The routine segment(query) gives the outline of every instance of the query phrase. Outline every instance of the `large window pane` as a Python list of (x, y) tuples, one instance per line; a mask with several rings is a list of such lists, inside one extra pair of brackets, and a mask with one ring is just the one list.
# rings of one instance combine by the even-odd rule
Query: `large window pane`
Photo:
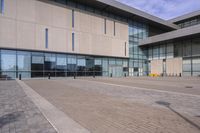
[(32, 55), (32, 59), (31, 68), (32, 72), (31, 73), (31, 77), (43, 77), (44, 65), (44, 54), (42, 53), (37, 52), (33, 52)]
[(16, 71), (16, 52), (15, 51), (7, 50), (1, 50), (1, 70), (4, 71)]
[(200, 39), (195, 39), (191, 41), (193, 42), (192, 49), (192, 55), (200, 55)]
[(63, 77), (67, 76), (67, 72), (66, 74), (67, 68), (67, 57), (66, 59), (67, 56), (66, 55), (62, 55), (58, 54), (57, 56), (56, 63), (56, 76), (59, 77)]
[(31, 53), (29, 52), (18, 51), (17, 54), (17, 63), (18, 71), (31, 71)]
[(16, 78), (16, 51), (8, 50), (1, 50), (1, 60), (0, 58), (1, 63), (1, 67), (0, 67), (2, 72), (0, 72), (0, 75), (4, 75), (8, 77), (6, 78)]

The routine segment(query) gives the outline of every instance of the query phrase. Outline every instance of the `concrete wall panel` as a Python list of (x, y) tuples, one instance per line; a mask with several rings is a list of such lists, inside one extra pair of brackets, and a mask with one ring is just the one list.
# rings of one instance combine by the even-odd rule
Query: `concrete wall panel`
[(13, 19), (4, 18), (0, 18), (0, 47), (12, 48), (16, 48), (16, 34), (17, 36), (16, 27), (16, 21), (12, 20)]
[(35, 29), (36, 25), (32, 23), (27, 23), (18, 21), (17, 24), (17, 48), (28, 49), (35, 49)]
[(35, 19), (36, 15), (35, 13), (36, 9), (36, 1), (34, 0), (17, 0), (17, 19), (20, 20), (24, 21), (35, 22), (36, 18)]

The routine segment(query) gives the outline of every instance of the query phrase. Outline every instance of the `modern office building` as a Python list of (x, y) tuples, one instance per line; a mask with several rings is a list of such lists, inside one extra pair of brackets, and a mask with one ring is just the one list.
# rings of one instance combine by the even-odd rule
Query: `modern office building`
[(76, 75), (79, 76), (125, 76), (146, 76), (152, 73), (163, 75), (174, 75), (195, 76), (200, 75), (200, 11), (189, 14), (167, 21), (161, 19), (120, 3), (113, 0), (0, 0), (0, 75), (15, 78), (22, 74), (22, 78), (44, 77), (49, 74), (56, 77), (63, 77)]

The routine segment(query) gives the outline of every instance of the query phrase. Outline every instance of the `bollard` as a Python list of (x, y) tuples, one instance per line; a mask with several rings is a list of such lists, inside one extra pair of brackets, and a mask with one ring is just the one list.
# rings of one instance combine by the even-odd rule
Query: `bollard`
[(112, 77), (112, 72), (110, 75), (111, 79)]
[(182, 74), (180, 72), (179, 76), (182, 77)]
[(21, 78), (21, 74), (19, 74), (19, 80), (21, 80), (22, 76)]
[(95, 73), (93, 73), (93, 78), (95, 78)]
[(124, 77), (126, 77), (126, 73), (125, 72)]
[(74, 79), (76, 79), (76, 76), (74, 71)]
[(50, 79), (50, 73), (48, 73), (48, 79)]

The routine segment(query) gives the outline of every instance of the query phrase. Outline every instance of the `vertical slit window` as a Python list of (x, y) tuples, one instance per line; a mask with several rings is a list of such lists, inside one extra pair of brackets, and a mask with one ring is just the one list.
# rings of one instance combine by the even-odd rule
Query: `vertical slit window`
[(125, 50), (124, 48), (125, 52), (125, 57), (127, 55), (126, 46), (127, 48), (126, 44), (127, 45), (125, 41)]
[(116, 22), (114, 20), (114, 37), (116, 34)]
[(72, 10), (72, 28), (74, 28), (74, 10)]
[(72, 51), (74, 51), (75, 47), (75, 33), (72, 33)]
[(45, 32), (45, 47), (47, 50), (48, 46), (48, 29), (46, 27)]
[(3, 13), (4, 11), (4, 0), (0, 0), (0, 13)]
[(106, 17), (104, 20), (104, 33), (105, 35), (107, 31), (106, 30), (107, 26), (106, 28), (107, 24), (106, 26)]

